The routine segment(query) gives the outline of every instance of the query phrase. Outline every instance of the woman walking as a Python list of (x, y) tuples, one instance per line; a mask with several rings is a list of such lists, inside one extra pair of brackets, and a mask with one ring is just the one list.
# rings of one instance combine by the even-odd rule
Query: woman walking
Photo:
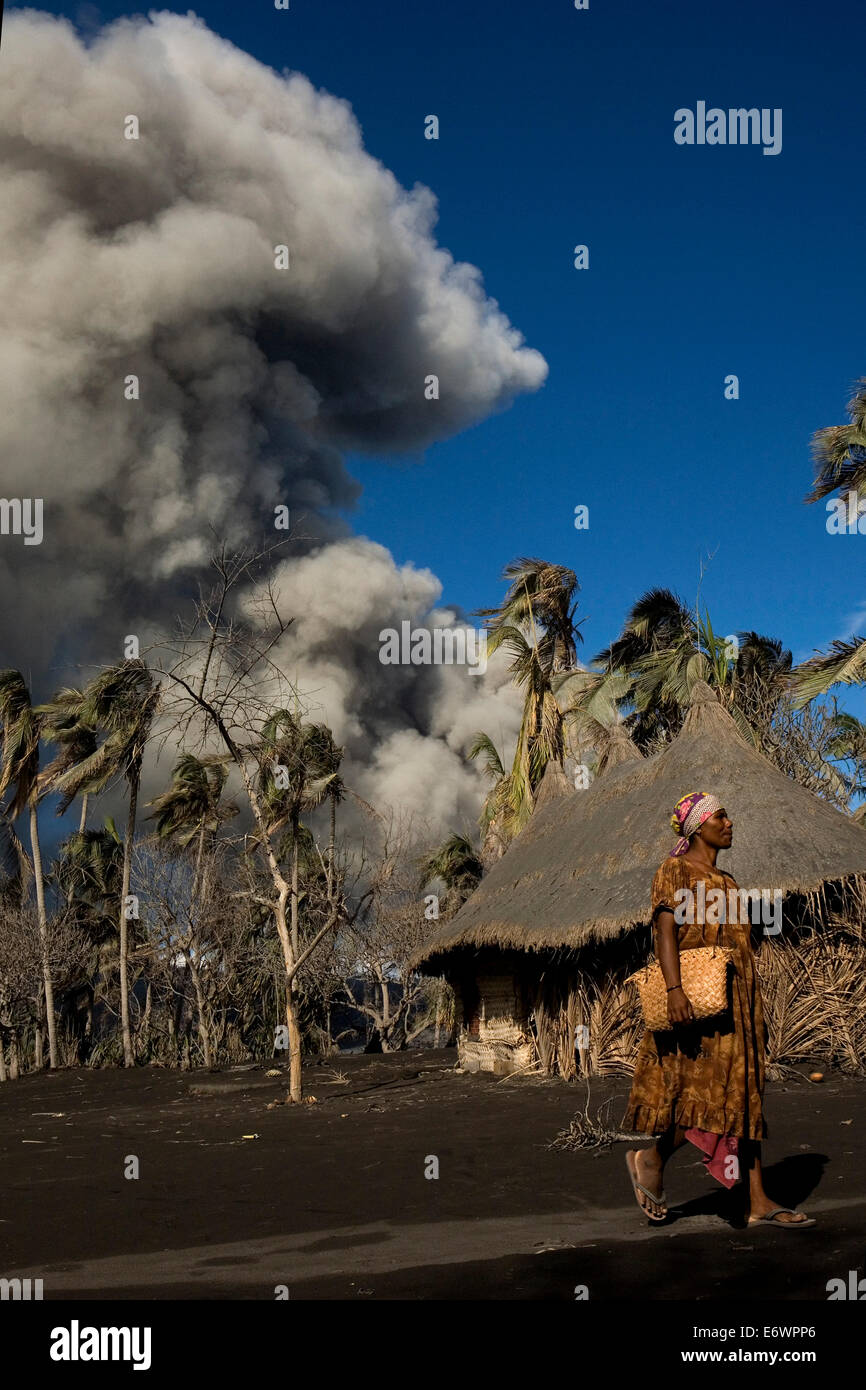
[[(627, 1151), (626, 1160), (637, 1202), (650, 1220), (661, 1222), (668, 1216), (662, 1180), (667, 1159), (688, 1140), (702, 1151), (707, 1170), (728, 1188), (748, 1175), (749, 1224), (767, 1222), (790, 1230), (815, 1225), (814, 1219), (776, 1203), (764, 1192), (759, 1141), (768, 1134), (763, 1114), (766, 1039), (759, 982), (755, 968), (748, 918), (740, 923), (740, 913), (719, 912), (717, 888), (727, 895), (738, 890), (733, 877), (715, 866), (718, 852), (732, 844), (732, 823), (718, 797), (697, 791), (680, 799), (670, 822), (680, 838), (674, 850), (657, 871), (652, 886), (653, 946), (666, 983), (671, 1032), (646, 1033), (639, 1048), (623, 1129), (659, 1136), (651, 1148)], [(679, 951), (717, 943), (734, 951), (729, 1008), (725, 1014), (697, 1021), (681, 984)], [(674, 914), (687, 900), (692, 907), (690, 920), (676, 922)]]

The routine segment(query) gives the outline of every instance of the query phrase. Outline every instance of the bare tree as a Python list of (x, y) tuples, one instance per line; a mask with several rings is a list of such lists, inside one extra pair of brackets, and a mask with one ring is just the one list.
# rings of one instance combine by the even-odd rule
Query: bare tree
[(419, 867), (426, 857), (418, 828), (412, 817), (393, 815), (381, 824), (381, 849), (369, 868), (370, 898), (363, 914), (341, 929), (335, 947), (335, 963), (346, 998), (353, 1007), (372, 1022), (384, 1051), (395, 1051), (409, 1043), (431, 1024), (436, 1010), (436, 989), (433, 982), (407, 968), (408, 959), (430, 934), (431, 922), (425, 915), (425, 899), (419, 889)]
[(204, 1067), (214, 1068), (220, 1039), (218, 1019), (234, 1002), (236, 942), (243, 929), (242, 914), (231, 896), (232, 876), (226, 844), (211, 844), (195, 863), (153, 837), (138, 843), (136, 851), (136, 874), (147, 887), (142, 919), (147, 939), (149, 987), (155, 985), (159, 996), (166, 1001), (165, 1015), (172, 1033), (176, 1022), (184, 1023), (189, 1004), (190, 1026), (194, 1027)]
[[(34, 1065), (42, 1064), (36, 1044), (41, 1021), (40, 997), (45, 963), (45, 937), (40, 920), (38, 908), (24, 900), (18, 901), (0, 898), (0, 1081), (17, 1078), (25, 1061), (26, 1038), (32, 1022), (34, 1030)], [(59, 999), (67, 986), (85, 967), (91, 948), (87, 936), (65, 911), (48, 918), (48, 963)], [(5, 1051), (9, 1047), (9, 1066), (7, 1071)]]
[[(848, 751), (845, 738), (840, 733), (840, 725), (844, 720), (834, 699), (823, 701), (814, 700), (801, 708), (795, 708), (793, 693), (786, 691), (767, 720), (763, 741), (763, 752), (782, 772), (844, 813), (848, 813), (852, 793), (857, 790), (863, 769), (863, 749)], [(838, 762), (850, 757), (860, 777), (850, 778)]]
[[(224, 548), (212, 558), (216, 579), (209, 593), (200, 592), (191, 622), (179, 625), (175, 638), (162, 644), (154, 667), (162, 681), (169, 724), (165, 737), (181, 737), (187, 749), (201, 753), (203, 762), (218, 761), (234, 769), (253, 823), (249, 846), (268, 872), (254, 899), (272, 915), (282, 951), (286, 985), (286, 1014), (290, 1059), (290, 1101), (302, 1100), (301, 1047), (296, 978), (323, 940), (340, 924), (352, 923), (367, 903), (365, 894), (351, 907), (340, 878), (326, 873), (325, 911), (314, 937), (302, 943), (298, 931), (291, 930), (298, 920), (298, 886), (294, 874), (285, 875), (277, 850), (277, 834), (284, 821), (274, 813), (270, 731), (276, 714), (300, 710), (300, 696), (272, 659), (274, 648), (292, 623), (280, 613), (279, 602), (266, 562), (282, 541), (263, 550), (228, 553)], [(239, 587), (245, 587), (243, 613), (239, 612)]]

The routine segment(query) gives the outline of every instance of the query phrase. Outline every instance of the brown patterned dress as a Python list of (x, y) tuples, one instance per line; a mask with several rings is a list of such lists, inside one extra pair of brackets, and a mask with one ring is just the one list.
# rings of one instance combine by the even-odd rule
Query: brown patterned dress
[[(759, 1141), (767, 1135), (762, 1103), (764, 1089), (766, 1034), (760, 989), (751, 942), (749, 921), (715, 923), (715, 912), (711, 910), (709, 924), (696, 904), (695, 921), (676, 925), (679, 950), (715, 943), (734, 948), (734, 970), (729, 972), (732, 1007), (723, 1016), (674, 1027), (670, 1032), (646, 1032), (639, 1047), (623, 1129), (657, 1135), (675, 1124)], [(666, 859), (656, 873), (652, 886), (653, 944), (658, 959), (657, 913), (663, 906), (674, 912), (676, 889), (687, 886), (696, 893), (699, 880), (704, 880), (707, 895), (713, 887), (728, 892), (737, 886), (732, 876), (720, 870), (700, 869), (682, 857)]]

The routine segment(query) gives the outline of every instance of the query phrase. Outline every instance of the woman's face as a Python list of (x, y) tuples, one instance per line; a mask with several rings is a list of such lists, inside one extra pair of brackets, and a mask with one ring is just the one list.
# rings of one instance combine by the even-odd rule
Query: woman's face
[(726, 811), (723, 807), (705, 820), (697, 833), (708, 845), (717, 849), (722, 849), (730, 847), (732, 843), (732, 822), (728, 817)]

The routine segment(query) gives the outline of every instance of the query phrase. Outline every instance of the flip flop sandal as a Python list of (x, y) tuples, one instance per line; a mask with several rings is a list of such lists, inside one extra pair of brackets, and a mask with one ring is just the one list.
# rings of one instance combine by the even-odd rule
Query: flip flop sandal
[(815, 1225), (816, 1221), (813, 1217), (796, 1222), (784, 1223), (774, 1219), (781, 1213), (789, 1213), (793, 1215), (803, 1215), (790, 1208), (780, 1206), (759, 1217), (749, 1217), (748, 1224), (752, 1225), (764, 1222), (771, 1224), (781, 1229), (798, 1229)]
[(651, 1215), (639, 1200), (638, 1190), (653, 1202), (666, 1207), (666, 1199), (663, 1191), (661, 1195), (654, 1194), (638, 1181), (635, 1173), (633, 1173), (629, 1159), (637, 1151), (628, 1151), (625, 1157), (627, 1169), (635, 1195), (635, 1199), (640, 1210), (645, 1217), (656, 1224), (660, 1224), (667, 1220), (667, 1212), (663, 1215)]

